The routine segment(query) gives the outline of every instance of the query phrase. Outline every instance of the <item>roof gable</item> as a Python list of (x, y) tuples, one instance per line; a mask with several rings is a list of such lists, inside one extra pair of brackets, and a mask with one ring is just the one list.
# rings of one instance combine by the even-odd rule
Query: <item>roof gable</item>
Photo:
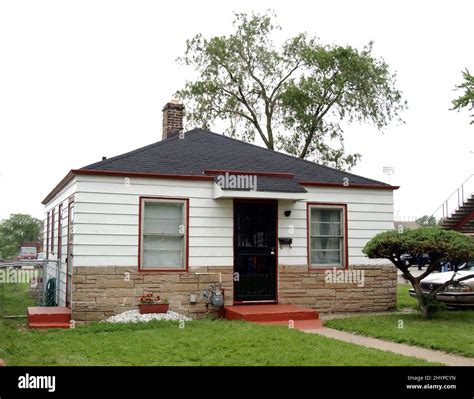
[(349, 184), (362, 184), (391, 187), (388, 184), (318, 164), (218, 134), (201, 129), (194, 129), (185, 133), (182, 138), (175, 136), (124, 154), (117, 156), (83, 167), (82, 170), (115, 171), (141, 173), (152, 173), (202, 175), (208, 170), (227, 170), (247, 172), (293, 173), (297, 181), (343, 184), (346, 180)]

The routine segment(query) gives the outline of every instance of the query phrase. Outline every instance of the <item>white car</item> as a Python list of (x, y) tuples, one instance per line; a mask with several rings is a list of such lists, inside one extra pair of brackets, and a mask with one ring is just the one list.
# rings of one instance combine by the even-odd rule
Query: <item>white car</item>
[[(456, 272), (451, 271), (431, 274), (421, 281), (421, 286), (423, 293), (427, 294), (452, 278), (454, 273), (454, 282), (443, 291), (437, 294), (436, 295), (436, 300), (443, 302), (449, 306), (459, 306), (474, 307), (474, 277), (464, 280), (456, 284), (456, 280), (469, 275), (474, 275), (474, 260), (459, 267), (458, 271)], [(416, 297), (414, 289), (409, 289), (410, 296)]]

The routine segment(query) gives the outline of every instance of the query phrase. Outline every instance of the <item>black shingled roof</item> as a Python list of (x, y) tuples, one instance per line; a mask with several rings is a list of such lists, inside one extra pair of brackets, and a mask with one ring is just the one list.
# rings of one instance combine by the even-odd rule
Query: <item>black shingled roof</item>
[(349, 173), (264, 148), (219, 134), (201, 129), (194, 129), (184, 134), (184, 139), (175, 136), (121, 155), (116, 156), (81, 168), (81, 170), (107, 171), (113, 172), (154, 173), (170, 174), (203, 175), (205, 170), (227, 170), (247, 172), (266, 172), (293, 173), (295, 178), (258, 176), (258, 191), (305, 192), (304, 188), (296, 182), (301, 181), (309, 181), (317, 183), (341, 184), (347, 177), (350, 184), (382, 186), (391, 187), (388, 184)]

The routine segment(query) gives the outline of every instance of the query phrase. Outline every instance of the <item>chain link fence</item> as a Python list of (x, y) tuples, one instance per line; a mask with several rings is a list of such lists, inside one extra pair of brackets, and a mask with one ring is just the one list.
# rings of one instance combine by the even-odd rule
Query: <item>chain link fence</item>
[(14, 262), (0, 263), (0, 316), (6, 318), (26, 317), (28, 306), (56, 306), (60, 303), (62, 273), (61, 265), (59, 261), (41, 260), (23, 260)]

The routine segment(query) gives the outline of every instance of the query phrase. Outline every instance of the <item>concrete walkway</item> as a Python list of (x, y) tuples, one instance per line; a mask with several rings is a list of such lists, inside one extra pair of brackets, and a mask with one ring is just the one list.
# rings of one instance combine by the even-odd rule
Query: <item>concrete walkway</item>
[(337, 330), (325, 327), (318, 329), (303, 331), (307, 333), (314, 333), (322, 335), (326, 337), (367, 347), (418, 358), (431, 362), (440, 363), (450, 366), (474, 366), (474, 358), (470, 358), (462, 356), (451, 354), (436, 350), (426, 349), (421, 347), (387, 341), (376, 338), (362, 336), (357, 334)]

